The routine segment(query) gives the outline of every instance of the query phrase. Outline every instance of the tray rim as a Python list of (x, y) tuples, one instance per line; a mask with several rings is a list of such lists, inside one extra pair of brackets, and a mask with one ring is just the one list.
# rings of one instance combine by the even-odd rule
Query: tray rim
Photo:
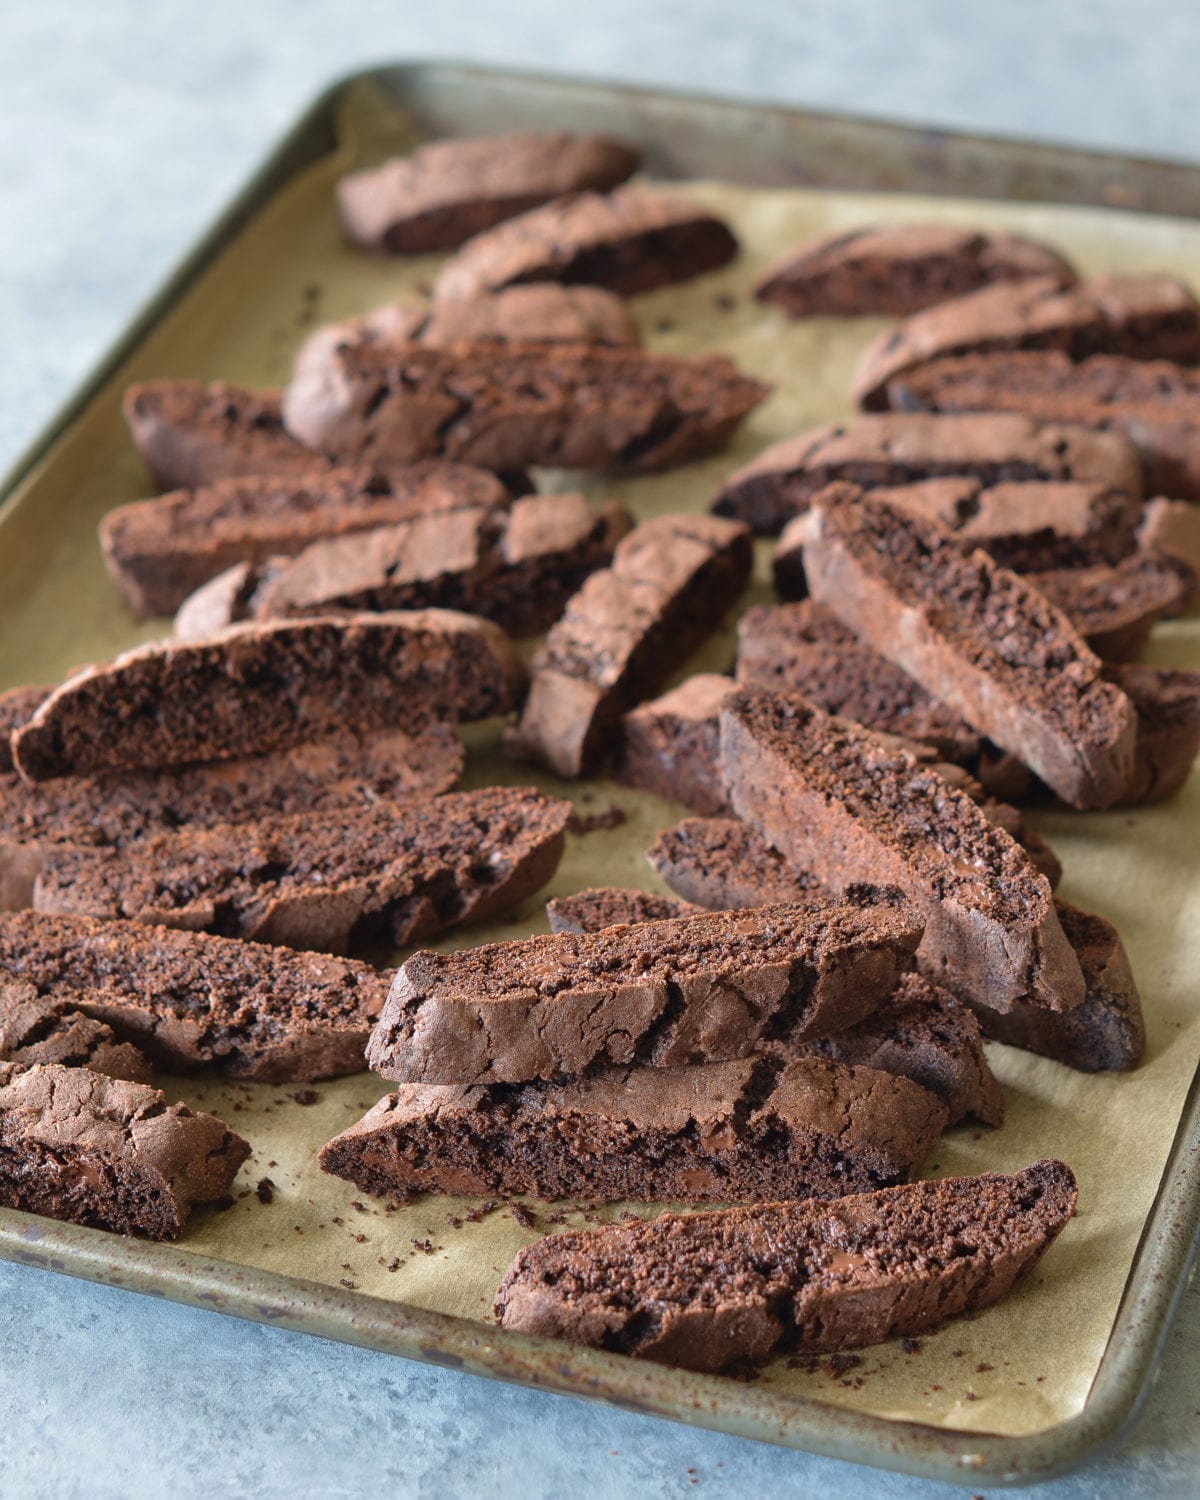
[[(1123, 1440), (1141, 1413), (1200, 1246), (1200, 1068), (1192, 1083), (1093, 1386), (1080, 1413), (1041, 1431), (1017, 1436), (965, 1432), (866, 1413), (633, 1360), (211, 1257), (175, 1246), (122, 1239), (107, 1232), (0, 1208), (0, 1259), (505, 1381), (592, 1400), (841, 1460), (959, 1484), (1004, 1486), (1049, 1480), (1109, 1452)], [(403, 102), (406, 85), (436, 74), (665, 103), (718, 113), (769, 114), (818, 129), (856, 130), (918, 150), (933, 140), (995, 154), (1015, 152), (1122, 176), (1144, 171), (1186, 183), (1200, 196), (1200, 168), (1177, 162), (916, 126), (748, 100), (536, 71), (434, 60), (375, 65), (340, 75), (325, 87), (269, 151), (240, 190), (138, 309), (120, 334), (0, 478), (0, 513), (111, 376), (288, 177), (336, 146), (337, 108), (350, 90), (368, 83), (381, 84)], [(1170, 212), (1157, 200), (1150, 209), (1090, 198), (1109, 212)]]

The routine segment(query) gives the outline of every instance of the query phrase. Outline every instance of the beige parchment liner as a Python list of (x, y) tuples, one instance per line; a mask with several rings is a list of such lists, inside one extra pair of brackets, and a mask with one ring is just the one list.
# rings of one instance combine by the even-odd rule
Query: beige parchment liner
[[(947, 1134), (926, 1167), (931, 1176), (1016, 1168), (1044, 1154), (1064, 1157), (1080, 1178), (1080, 1212), (1038, 1271), (1010, 1299), (975, 1319), (950, 1324), (907, 1353), (896, 1343), (863, 1352), (859, 1365), (841, 1373), (775, 1364), (759, 1377), (764, 1386), (866, 1411), (975, 1431), (1022, 1435), (1059, 1422), (1083, 1408), (1200, 1053), (1195, 975), (1200, 957), (1200, 887), (1196, 877), (1197, 777), (1177, 800), (1156, 809), (1085, 816), (1049, 811), (1034, 818), (1065, 859), (1063, 895), (1118, 922), (1145, 1000), (1149, 1034), (1147, 1062), (1131, 1076), (1085, 1076), (1000, 1045), (988, 1052), (1005, 1088), (1009, 1117), (1000, 1132), (961, 1127)], [(135, 626), (123, 612), (101, 566), (94, 525), (106, 507), (147, 493), (146, 479), (118, 418), (119, 390), (131, 379), (165, 376), (222, 377), (265, 385), (285, 380), (294, 346), (309, 326), (427, 288), (438, 261), (389, 262), (355, 254), (340, 243), (329, 190), (349, 158), (349, 146), (281, 191), (130, 361), (112, 387), (88, 409), (0, 519), (0, 685), (57, 679), (69, 668), (162, 633), (162, 626)], [(641, 297), (632, 305), (649, 348), (676, 353), (723, 350), (776, 389), (722, 455), (657, 477), (613, 481), (546, 472), (542, 486), (619, 497), (643, 518), (670, 509), (703, 509), (723, 475), (771, 441), (819, 421), (850, 416), (849, 375), (880, 321), (788, 321), (749, 298), (751, 281), (771, 256), (807, 235), (872, 220), (937, 219), (1031, 231), (1064, 248), (1085, 271), (1160, 269), (1188, 277), (1200, 260), (1200, 225), (1091, 210), (807, 192), (747, 190), (698, 182), (685, 188), (734, 222), (744, 249), (736, 264), (684, 287)], [(197, 1213), (182, 1248), (475, 1319), (486, 1319), (499, 1277), (517, 1249), (548, 1229), (552, 1207), (531, 1204), (537, 1228), (523, 1227), (503, 1204), (471, 1223), (472, 1200), (430, 1197), (394, 1210), (317, 1171), (315, 1149), (361, 1114), (385, 1089), (368, 1075), (315, 1086), (316, 1103), (296, 1103), (293, 1088), (164, 1079), (170, 1094), (222, 1115), (254, 1144), (233, 1209)], [(660, 889), (642, 851), (682, 810), (602, 781), (567, 786), (501, 759), (495, 725), (473, 729), (468, 785), (532, 781), (594, 813), (616, 801), (628, 816), (621, 828), (571, 838), (564, 863), (543, 897), (601, 883)], [(1200, 665), (1200, 625), (1195, 618), (1158, 628), (1149, 659), (1168, 665)], [(541, 901), (532, 901), (505, 923), (452, 936), (447, 947), (546, 930)], [(733, 631), (725, 630), (688, 669), (729, 669)], [(619, 1216), (619, 1207), (565, 1215), (570, 1227)], [(766, 547), (750, 599), (769, 599)], [(274, 1184), (269, 1204), (253, 1191), (263, 1177)]]

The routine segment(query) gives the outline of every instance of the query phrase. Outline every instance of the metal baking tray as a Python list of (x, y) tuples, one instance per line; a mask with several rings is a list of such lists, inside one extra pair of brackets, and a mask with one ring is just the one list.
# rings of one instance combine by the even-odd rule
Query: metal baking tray
[[(1193, 1081), (1101, 1365), (1084, 1408), (1077, 1416), (1037, 1433), (1017, 1437), (963, 1432), (865, 1414), (716, 1377), (701, 1376), (518, 1334), (358, 1292), (0, 1209), (0, 1255), (9, 1260), (478, 1374), (568, 1394), (837, 1458), (973, 1486), (1027, 1483), (1063, 1473), (1121, 1442), (1145, 1401), (1200, 1238), (1200, 1079)], [(771, 107), (441, 64), (401, 64), (359, 73), (335, 83), (313, 104), (0, 484), (0, 502), (7, 502), (56, 459), (55, 450), (114, 376), (280, 188), (336, 147), (342, 111), (353, 94), (368, 89), (403, 109), (421, 137), (538, 126), (601, 130), (638, 141), (655, 176), (728, 178), (747, 185), (819, 187), (1084, 205), (1189, 218), (1200, 217), (1200, 169)]]

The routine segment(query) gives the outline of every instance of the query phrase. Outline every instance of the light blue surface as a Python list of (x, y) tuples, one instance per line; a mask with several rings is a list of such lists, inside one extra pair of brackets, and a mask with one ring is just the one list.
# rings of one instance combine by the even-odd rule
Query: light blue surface
[[(846, 0), (804, 5), (778, 0), (520, 4), (210, 0), (193, 6), (140, 0), (8, 0), (0, 16), (0, 469), (25, 444), (298, 111), (330, 77), (368, 63), (403, 58), (460, 58), (671, 85), (1186, 158), (1200, 156), (1200, 7), (1192, 0), (1161, 4), (953, 0)], [(442, 1496), (729, 1496), (916, 1497), (953, 1491), (400, 1361), (0, 1264), (0, 1497), (73, 1497)], [(1148, 1412), (1134, 1438), (1116, 1458), (1036, 1492), (1048, 1500), (1200, 1494), (1200, 1294), (1190, 1291)]]

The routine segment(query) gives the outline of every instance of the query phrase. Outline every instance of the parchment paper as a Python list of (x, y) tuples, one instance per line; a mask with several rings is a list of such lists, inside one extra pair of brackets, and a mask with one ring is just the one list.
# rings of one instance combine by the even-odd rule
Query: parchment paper
[[(878, 1413), (978, 1431), (1026, 1434), (1079, 1412), (1100, 1360), (1200, 1051), (1200, 1023), (1194, 993), (1200, 899), (1194, 850), (1199, 788), (1195, 777), (1181, 796), (1164, 807), (1086, 816), (1051, 811), (1033, 818), (1065, 860), (1064, 896), (1119, 923), (1142, 989), (1150, 1034), (1146, 1063), (1131, 1076), (1085, 1075), (995, 1044), (988, 1052), (1007, 1094), (1008, 1120), (999, 1132), (960, 1127), (947, 1135), (926, 1167), (930, 1176), (1015, 1168), (1050, 1153), (1065, 1158), (1080, 1176), (1080, 1212), (1036, 1274), (1005, 1302), (975, 1319), (951, 1324), (907, 1353), (897, 1343), (869, 1351), (848, 1371), (773, 1366), (759, 1378), (768, 1386)], [(135, 626), (124, 613), (102, 567), (93, 526), (106, 507), (147, 493), (147, 482), (117, 414), (120, 391), (130, 379), (180, 375), (274, 384), (285, 380), (295, 343), (313, 324), (416, 293), (431, 282), (437, 260), (380, 261), (346, 249), (338, 234), (329, 190), (350, 159), (349, 146), (281, 191), (84, 415), (0, 520), (0, 684), (57, 679), (66, 669), (160, 634), (161, 626)], [(815, 422), (852, 415), (846, 392), (857, 356), (882, 325), (878, 320), (790, 322), (749, 299), (749, 285), (768, 258), (807, 235), (869, 221), (933, 218), (1033, 232), (1064, 248), (1085, 271), (1157, 269), (1189, 276), (1200, 257), (1200, 225), (1098, 211), (694, 185), (685, 189), (735, 223), (744, 251), (732, 267), (632, 303), (647, 345), (678, 354), (721, 349), (777, 388), (723, 454), (657, 477), (612, 481), (543, 472), (542, 486), (621, 498), (642, 518), (669, 509), (703, 509), (724, 474), (770, 442)], [(474, 1318), (487, 1319), (496, 1284), (515, 1250), (549, 1228), (558, 1209), (534, 1204), (532, 1229), (501, 1205), (471, 1221), (472, 1201), (429, 1197), (396, 1211), (317, 1171), (313, 1153), (385, 1091), (365, 1075), (315, 1086), (317, 1103), (297, 1104), (293, 1088), (163, 1079), (170, 1095), (223, 1115), (255, 1145), (232, 1210), (199, 1212), (182, 1242), (186, 1249)], [(532, 781), (594, 813), (616, 801), (628, 817), (623, 827), (571, 838), (566, 859), (543, 897), (601, 883), (661, 889), (642, 854), (657, 832), (684, 810), (603, 782), (564, 785), (500, 758), (495, 725), (473, 729), (468, 785)], [(1200, 624), (1194, 619), (1158, 627), (1149, 657), (1164, 665), (1200, 665)], [(448, 947), (545, 930), (540, 900), (500, 924), (451, 936)], [(733, 631), (727, 628), (688, 667), (727, 671), (733, 659)], [(618, 1217), (621, 1206), (564, 1215), (567, 1226)], [(748, 602), (769, 598), (766, 546)], [(274, 1185), (265, 1204), (253, 1189), (265, 1177)]]

